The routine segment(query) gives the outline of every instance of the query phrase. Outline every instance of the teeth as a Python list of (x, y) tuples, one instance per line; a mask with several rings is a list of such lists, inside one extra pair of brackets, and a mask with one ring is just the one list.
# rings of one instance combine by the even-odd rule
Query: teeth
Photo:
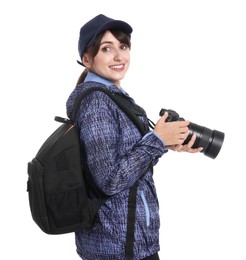
[(123, 65), (114, 65), (116, 66), (111, 66), (111, 68), (115, 69), (119, 69), (123, 67)]

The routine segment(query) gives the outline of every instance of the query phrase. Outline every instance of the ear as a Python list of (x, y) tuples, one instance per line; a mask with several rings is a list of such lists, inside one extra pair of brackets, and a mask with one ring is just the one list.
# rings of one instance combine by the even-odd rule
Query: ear
[(91, 62), (87, 54), (84, 54), (83, 58), (82, 59), (82, 63), (88, 68), (92, 67), (91, 66)]

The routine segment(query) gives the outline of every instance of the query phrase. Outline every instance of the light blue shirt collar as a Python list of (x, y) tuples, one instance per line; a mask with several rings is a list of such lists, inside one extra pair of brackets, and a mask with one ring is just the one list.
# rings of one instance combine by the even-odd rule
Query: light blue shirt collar
[[(96, 82), (101, 83), (107, 86), (110, 86), (115, 85), (113, 83), (105, 78), (104, 78), (93, 72), (89, 71), (88, 70), (87, 76), (85, 78), (84, 82), (91, 81), (92, 81)], [(122, 87), (119, 88), (125, 95), (126, 93)]]
[(115, 85), (113, 83), (105, 78), (102, 77), (97, 74), (93, 73), (95, 72), (88, 71), (87, 76), (85, 78), (84, 82), (90, 81), (94, 81), (95, 82), (101, 83), (107, 86), (110, 86)]

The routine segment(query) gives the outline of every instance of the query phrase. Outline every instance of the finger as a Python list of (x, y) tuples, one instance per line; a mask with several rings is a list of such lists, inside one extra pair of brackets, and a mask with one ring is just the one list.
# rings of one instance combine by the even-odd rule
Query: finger
[(179, 144), (183, 144), (186, 139), (187, 138), (189, 133), (183, 133), (179, 134), (179, 139), (181, 143), (177, 143)]
[(186, 151), (191, 153), (195, 153), (200, 152), (203, 150), (203, 147), (192, 148), (192, 147), (194, 144), (196, 139), (196, 135), (193, 135), (191, 138), (191, 139), (186, 146)]
[(182, 128), (188, 129), (188, 125), (190, 124), (185, 121), (180, 122), (182, 121), (171, 121), (173, 122), (169, 122), (167, 123), (172, 124), (173, 127), (177, 129), (184, 129)]
[(180, 152), (184, 151), (185, 147), (181, 144), (180, 145), (176, 145), (173, 147), (173, 151)]
[(166, 121), (166, 120), (168, 117), (168, 112), (165, 112), (163, 116), (160, 118), (165, 121)]
[(191, 139), (190, 140), (187, 144), (188, 149), (189, 148), (193, 148), (192, 147), (194, 144), (196, 139), (196, 135), (192, 135)]
[(203, 148), (201, 147), (197, 148), (192, 148), (185, 150), (183, 150), (183, 151), (191, 153), (196, 153), (201, 152)]
[(190, 154), (191, 153), (195, 153), (200, 152), (203, 150), (203, 147), (198, 147), (200, 148), (193, 148), (189, 149)]
[(189, 127), (187, 126), (191, 123), (188, 121), (175, 121), (174, 123), (180, 127), (180, 128), (185, 127)]

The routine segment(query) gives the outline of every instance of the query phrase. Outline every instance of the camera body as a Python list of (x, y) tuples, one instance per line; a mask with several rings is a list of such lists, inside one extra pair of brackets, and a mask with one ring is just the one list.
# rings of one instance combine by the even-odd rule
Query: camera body
[[(222, 132), (216, 130), (212, 130), (208, 128), (192, 123), (190, 123), (188, 127), (189, 129), (189, 134), (188, 136), (183, 143), (183, 145), (187, 144), (190, 140), (193, 135), (196, 135), (196, 139), (192, 147), (193, 148), (203, 147), (202, 153), (207, 156), (213, 159), (215, 159), (220, 151), (221, 148), (223, 143), (225, 134)], [(163, 116), (165, 112), (168, 112), (168, 117), (165, 122), (184, 121), (184, 118), (179, 117), (179, 114), (175, 111), (170, 109), (166, 109), (162, 108), (159, 114), (161, 116)]]
[(166, 111), (168, 114), (168, 119), (167, 117), (166, 122), (180, 121), (184, 121), (184, 119), (179, 117), (179, 114), (175, 111), (170, 109), (166, 109), (162, 108), (160, 112), (160, 116), (163, 116)]

